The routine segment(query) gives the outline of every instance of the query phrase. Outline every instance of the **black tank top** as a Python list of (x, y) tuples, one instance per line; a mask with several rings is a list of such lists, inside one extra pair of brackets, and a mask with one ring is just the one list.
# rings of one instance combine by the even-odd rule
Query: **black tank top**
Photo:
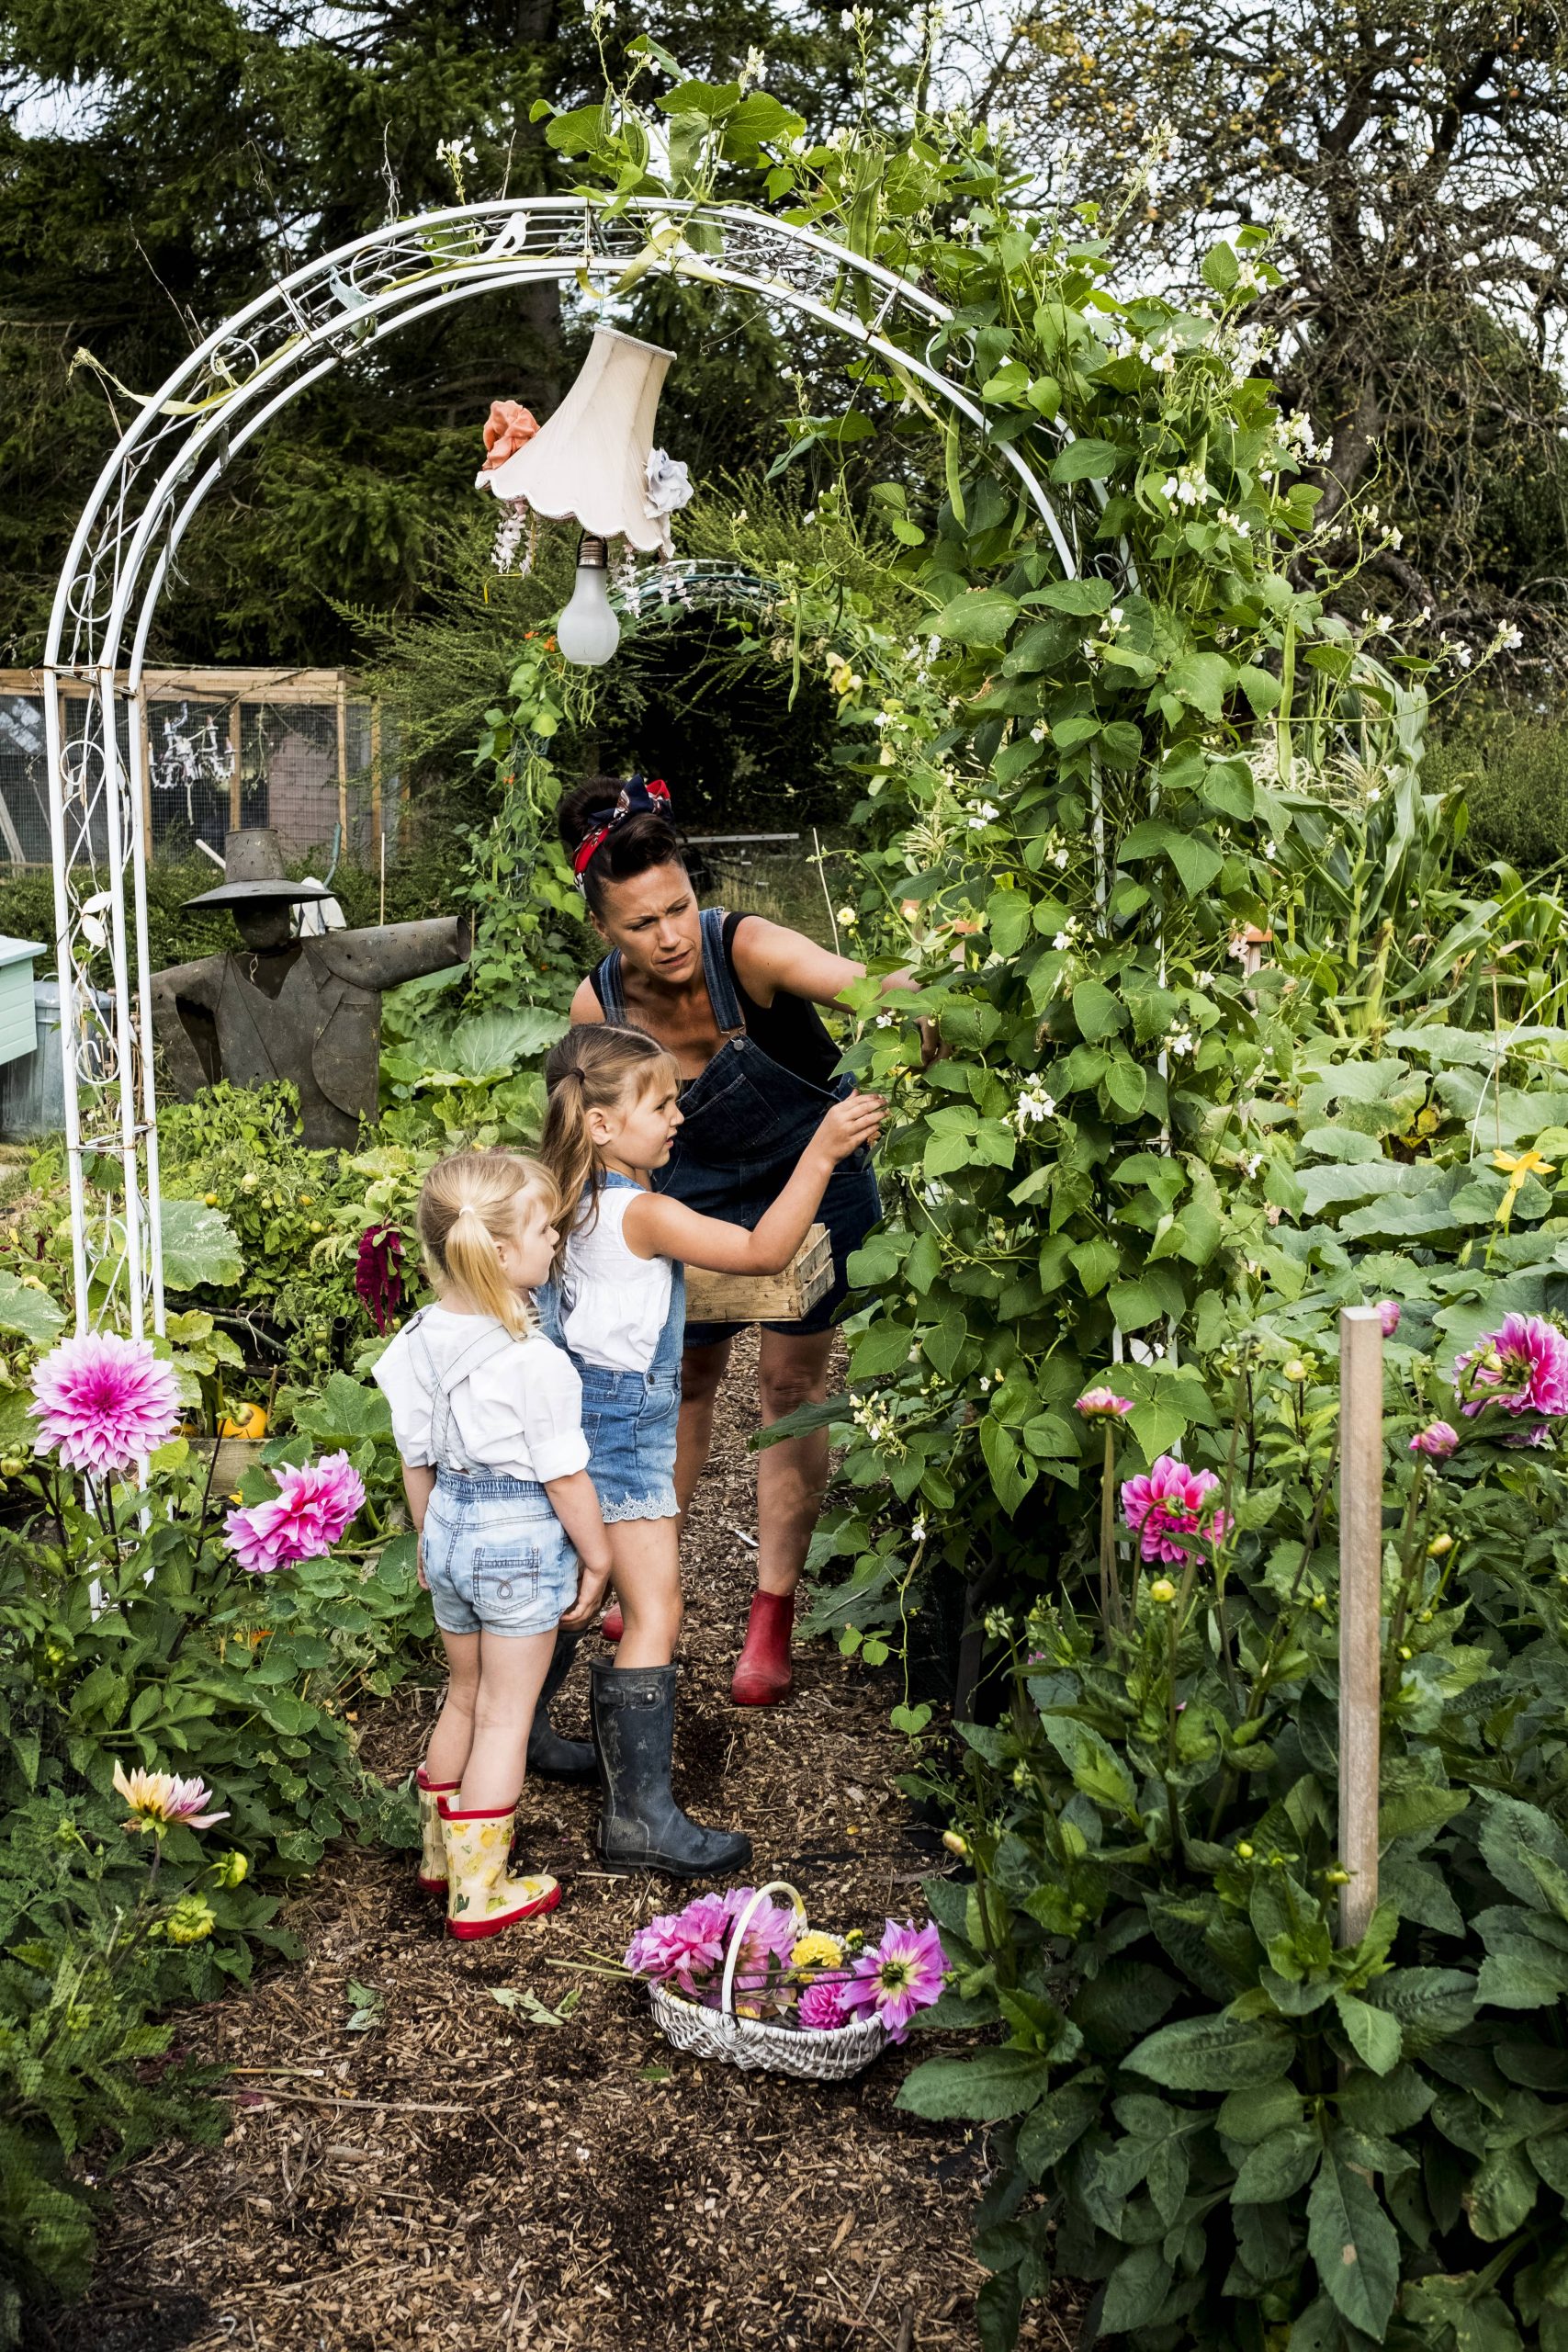
[[(814, 1003), (788, 990), (776, 989), (772, 1006), (761, 1006), (750, 996), (737, 973), (733, 950), (734, 933), (748, 915), (743, 911), (726, 913), (722, 928), (723, 955), (741, 1011), (747, 1033), (772, 1060), (825, 1091), (831, 1091), (840, 1052)], [(596, 998), (604, 1004), (597, 967), (590, 976)]]

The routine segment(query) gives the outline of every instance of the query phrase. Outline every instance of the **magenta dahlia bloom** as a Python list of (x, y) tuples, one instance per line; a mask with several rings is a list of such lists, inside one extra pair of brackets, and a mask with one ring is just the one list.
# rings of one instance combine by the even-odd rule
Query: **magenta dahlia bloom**
[(1437, 1419), (1415, 1434), (1409, 1442), (1409, 1450), (1438, 1461), (1446, 1460), (1455, 1452), (1460, 1441), (1460, 1432), (1446, 1420)]
[(313, 1464), (273, 1470), (279, 1490), (278, 1498), (228, 1513), (225, 1541), (242, 1567), (253, 1573), (265, 1573), (325, 1555), (339, 1541), (365, 1502), (365, 1487), (345, 1453), (342, 1451)]
[(1402, 1317), (1402, 1308), (1398, 1303), (1384, 1298), (1376, 1303), (1383, 1339), (1392, 1339), (1397, 1332)]
[(1133, 1409), (1133, 1400), (1117, 1395), (1109, 1385), (1101, 1385), (1087, 1390), (1077, 1401), (1075, 1408), (1087, 1420), (1099, 1419), (1122, 1421)]
[(845, 2007), (846, 1985), (841, 1983), (823, 1979), (808, 1984), (800, 1994), (797, 2009), (798, 2025), (806, 2030), (833, 2030), (852, 2020)]
[(1233, 1523), (1230, 1515), (1209, 1505), (1221, 1485), (1217, 1476), (1209, 1470), (1194, 1471), (1172, 1456), (1161, 1455), (1145, 1474), (1123, 1481), (1121, 1492), (1122, 1514), (1129, 1530), (1141, 1536), (1141, 1555), (1145, 1563), (1185, 1564), (1190, 1553), (1223, 1542)]
[(63, 1340), (36, 1365), (32, 1384), (34, 1403), (27, 1409), (40, 1422), (35, 1449), (41, 1453), (56, 1449), (62, 1461), (73, 1469), (102, 1475), (123, 1472), (170, 1439), (180, 1413), (177, 1382), (172, 1366), (156, 1356), (150, 1341), (106, 1333), (91, 1333)]
[(631, 1973), (641, 1978), (672, 1984), (688, 1997), (698, 1998), (715, 1979), (724, 1955), (731, 1917), (723, 1896), (707, 1894), (695, 1897), (679, 1913), (657, 1917), (634, 1936), (625, 1956), (625, 1965)]
[(1473, 1349), (1456, 1359), (1454, 1374), (1464, 1416), (1472, 1419), (1495, 1403), (1512, 1414), (1544, 1418), (1568, 1415), (1568, 1338), (1543, 1318), (1510, 1313), (1496, 1331), (1483, 1335)]
[(874, 2010), (896, 2043), (906, 2040), (910, 2020), (917, 2011), (933, 2004), (941, 1995), (946, 1961), (938, 1930), (932, 1923), (918, 1930), (913, 1922), (897, 1923), (888, 1919), (880, 1944), (856, 1958), (850, 1981), (839, 1986), (845, 2022), (856, 2012)]
[[(770, 1900), (758, 1906), (747, 1927), (736, 1963), (734, 1988), (738, 2006), (743, 1995), (752, 2001), (771, 1986), (778, 1986), (788, 1974), (793, 1949), (801, 1930), (792, 1907), (777, 1905)], [(729, 1889), (723, 1899), (730, 1921), (736, 1921), (754, 1894), (752, 1888)]]

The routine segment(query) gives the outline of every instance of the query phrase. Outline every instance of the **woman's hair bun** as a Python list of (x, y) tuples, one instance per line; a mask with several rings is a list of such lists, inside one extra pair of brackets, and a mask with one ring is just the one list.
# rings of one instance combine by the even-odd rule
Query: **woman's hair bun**
[[(668, 816), (647, 808), (626, 816), (614, 827), (590, 860), (580, 878), (590, 908), (598, 913), (604, 905), (606, 887), (661, 865), (685, 864), (680, 840)], [(592, 831), (605, 821), (624, 786), (621, 778), (601, 775), (587, 779), (562, 796), (558, 811), (558, 833), (569, 858), (572, 858)]]

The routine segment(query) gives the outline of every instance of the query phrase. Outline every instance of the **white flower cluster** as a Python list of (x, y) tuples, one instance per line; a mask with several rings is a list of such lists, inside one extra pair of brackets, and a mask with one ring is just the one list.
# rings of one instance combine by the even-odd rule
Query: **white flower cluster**
[(1175, 1057), (1190, 1057), (1195, 1051), (1197, 1040), (1191, 1029), (1184, 1024), (1179, 1024), (1171, 1029), (1167, 1035), (1164, 1042), (1166, 1050)]
[(529, 511), (525, 496), (500, 501), (501, 512), (491, 552), (492, 567), (502, 574), (510, 573), (515, 568), (525, 576), (532, 569), (534, 544), (531, 533), (527, 551), (521, 565), (517, 566), (517, 557)]
[(1054, 933), (1053, 945), (1058, 952), (1070, 952), (1082, 943), (1087, 935), (1084, 924), (1077, 917), (1070, 917), (1065, 927)]
[(1010, 1123), (1021, 1138), (1032, 1129), (1055, 1116), (1056, 1105), (1055, 1101), (1037, 1076), (1027, 1080), (1011, 1113)]
[(437, 162), (455, 172), (466, 165), (472, 165), (478, 162), (477, 153), (471, 141), (466, 139), (444, 139), (437, 141), (435, 152)]
[(1168, 475), (1160, 486), (1161, 495), (1174, 503), (1192, 507), (1203, 503), (1208, 494), (1208, 485), (1204, 469), (1201, 465), (1190, 464)]
[(1245, 539), (1250, 537), (1251, 525), (1235, 512), (1223, 506), (1217, 512), (1216, 520), (1223, 526), (1231, 530), (1238, 537)]
[(1506, 623), (1499, 628), (1494, 641), (1494, 650), (1517, 650), (1523, 642), (1522, 631), (1516, 624)]
[(999, 811), (994, 804), (984, 800), (970, 806), (967, 820), (968, 829), (973, 831), (983, 831), (998, 820)]
[(751, 45), (748, 50), (739, 78), (740, 86), (743, 92), (751, 85), (761, 80), (766, 75), (767, 62), (762, 50)]
[(886, 1446), (897, 1442), (897, 1423), (893, 1413), (874, 1396), (863, 1396), (856, 1400), (852, 1409), (852, 1420), (875, 1446)]
[(1332, 456), (1332, 439), (1317, 439), (1311, 417), (1303, 412), (1292, 410), (1280, 421), (1279, 435), (1282, 447), (1303, 462), (1325, 462)]
[(1114, 642), (1123, 624), (1123, 608), (1118, 605), (1112, 605), (1101, 618), (1098, 638), (1082, 639), (1081, 650), (1086, 659), (1092, 665), (1100, 662), (1106, 645)]

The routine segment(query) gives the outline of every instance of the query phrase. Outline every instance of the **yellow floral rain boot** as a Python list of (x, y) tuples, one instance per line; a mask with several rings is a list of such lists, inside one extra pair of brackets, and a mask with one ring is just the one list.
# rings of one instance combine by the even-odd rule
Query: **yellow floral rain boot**
[(456, 1799), (458, 1784), (435, 1783), (429, 1779), (423, 1763), (415, 1773), (422, 1845), (417, 1882), (422, 1890), (446, 1898), (448, 1889), (448, 1869), (444, 1831), (439, 1812), (442, 1798)]
[(490, 1936), (525, 1919), (552, 1911), (561, 1898), (558, 1883), (547, 1874), (512, 1876), (507, 1868), (516, 1807), (500, 1813), (463, 1810), (442, 1798), (439, 1808), (448, 1870), (447, 1932), (463, 1940)]

